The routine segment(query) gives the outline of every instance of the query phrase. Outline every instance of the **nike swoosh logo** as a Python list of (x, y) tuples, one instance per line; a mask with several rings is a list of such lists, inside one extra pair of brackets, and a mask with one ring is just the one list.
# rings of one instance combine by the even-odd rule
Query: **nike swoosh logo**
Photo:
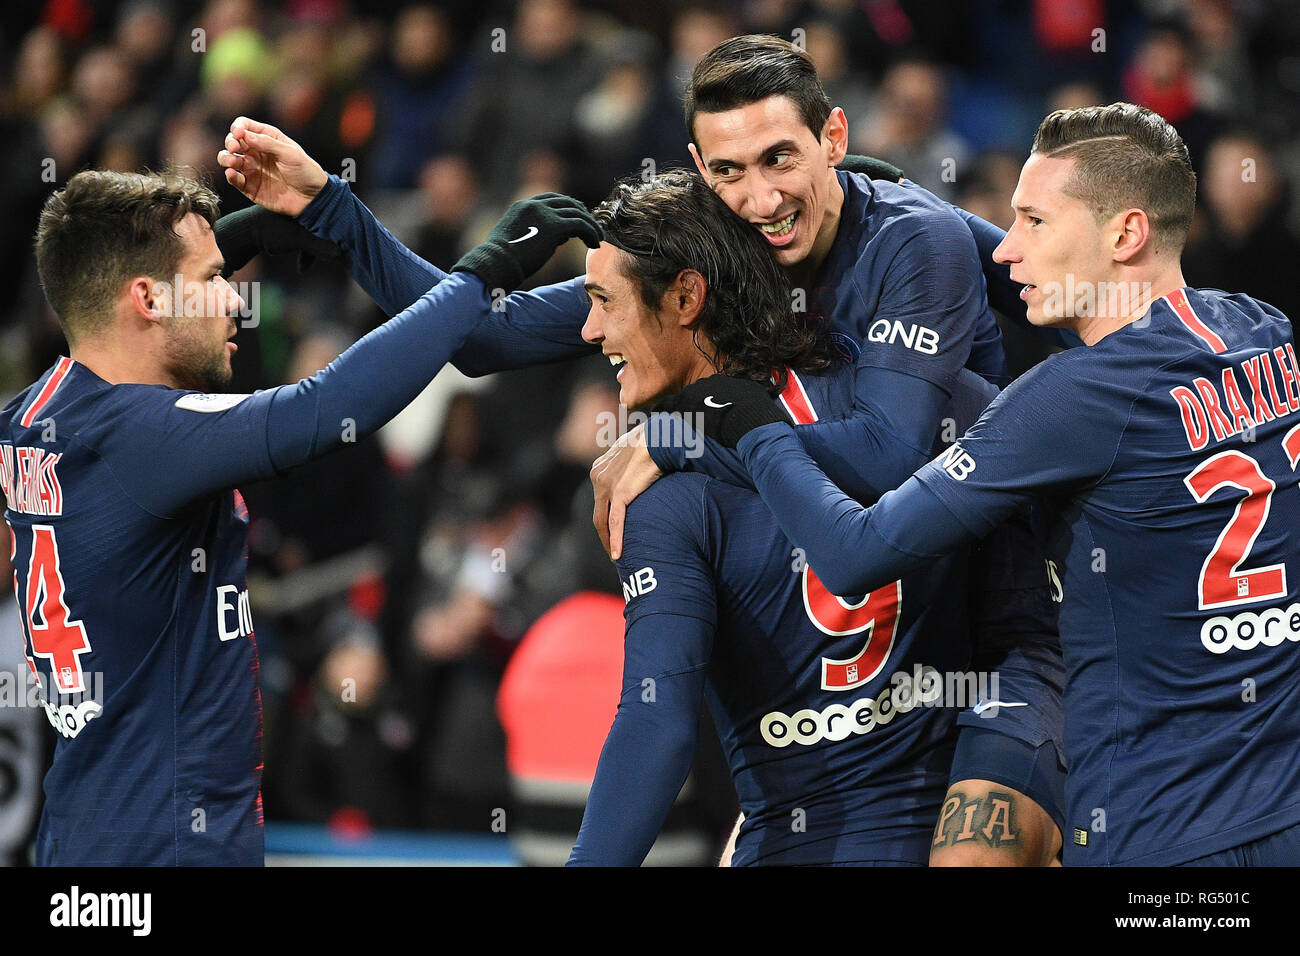
[(522, 236), (516, 239), (508, 241), (508, 244), (512, 244), (524, 241), (533, 237), (538, 234), (539, 230), (537, 226), (531, 226), (527, 232)]
[(996, 707), (1013, 707), (1028, 706), (1027, 702), (1004, 702), (993, 700), (995, 701), (986, 701), (979, 703), (972, 708), (972, 712), (978, 715), (989, 709)]
[(731, 406), (733, 403), (730, 402), (726, 403), (717, 403), (713, 401), (713, 396), (709, 395), (704, 400), (704, 404), (711, 408), (719, 409)]

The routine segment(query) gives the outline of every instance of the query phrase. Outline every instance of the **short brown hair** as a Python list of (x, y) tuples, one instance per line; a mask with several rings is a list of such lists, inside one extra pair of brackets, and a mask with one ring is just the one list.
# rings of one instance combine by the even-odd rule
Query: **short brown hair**
[(49, 196), (42, 210), (35, 239), (37, 266), (41, 285), (69, 340), (108, 327), (115, 298), (129, 279), (142, 275), (161, 280), (172, 279), (186, 248), (173, 227), (191, 211), (214, 223), (219, 213), (219, 198), (191, 169), (175, 168), (158, 173), (127, 173), (88, 169), (73, 176), (63, 189)]
[(1127, 208), (1142, 208), (1149, 216), (1157, 249), (1180, 252), (1185, 242), (1195, 209), (1196, 179), (1186, 146), (1173, 126), (1150, 109), (1126, 103), (1054, 111), (1043, 120), (1035, 136), (1031, 152), (1050, 157), (1077, 159), (1077, 164), (1065, 191), (1089, 206), (1101, 220)]
[(821, 84), (811, 57), (788, 41), (774, 36), (755, 34), (731, 38), (719, 44), (702, 57), (696, 65), (684, 96), (685, 123), (691, 139), (695, 140), (694, 121), (697, 112), (713, 113), (731, 110), (777, 95), (787, 96), (794, 102), (808, 128), (819, 140), (832, 107)]

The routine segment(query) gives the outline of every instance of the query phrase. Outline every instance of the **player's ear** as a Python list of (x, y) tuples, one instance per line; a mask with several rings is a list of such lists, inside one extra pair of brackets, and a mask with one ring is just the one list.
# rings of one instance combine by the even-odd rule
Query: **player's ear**
[(687, 326), (694, 324), (702, 310), (707, 292), (707, 283), (702, 274), (695, 270), (689, 269), (681, 271), (667, 291), (667, 295), (671, 296), (671, 305), (679, 316), (680, 324)]
[(829, 145), (830, 152), (828, 157), (829, 165), (833, 167), (843, 160), (848, 151), (848, 142), (847, 119), (842, 108), (834, 107), (831, 111), (823, 128), (821, 140)]
[(1150, 244), (1151, 236), (1150, 221), (1145, 211), (1137, 208), (1131, 208), (1115, 215), (1107, 227), (1107, 233), (1112, 242), (1112, 255), (1117, 262), (1128, 262)]
[(158, 322), (170, 309), (170, 299), (171, 291), (168, 283), (145, 276), (136, 276), (128, 282), (127, 290), (131, 305), (131, 315), (149, 322)]

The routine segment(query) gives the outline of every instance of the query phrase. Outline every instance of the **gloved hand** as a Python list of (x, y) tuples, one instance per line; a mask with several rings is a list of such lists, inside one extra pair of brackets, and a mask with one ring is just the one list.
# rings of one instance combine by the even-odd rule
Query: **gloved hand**
[(259, 253), (275, 255), (293, 252), (298, 253), (298, 268), (304, 272), (316, 259), (337, 260), (342, 258), (342, 252), (333, 242), (317, 237), (290, 217), (271, 212), (262, 207), (256, 205), (220, 217), (214, 225), (215, 239), (225, 261), (223, 276), (228, 277), (238, 270)]
[(881, 179), (896, 183), (905, 176), (903, 171), (897, 167), (885, 161), (872, 157), (853, 154), (847, 154), (838, 165), (838, 169), (854, 173), (865, 173), (870, 179)]
[(511, 205), (484, 242), (469, 251), (455, 265), (452, 271), (467, 271), (477, 276), (489, 290), (512, 291), (547, 262), (558, 247), (571, 238), (578, 237), (591, 248), (598, 247), (602, 237), (601, 229), (582, 203), (570, 197), (554, 193), (544, 193)]
[(716, 374), (690, 384), (676, 395), (664, 398), (653, 411), (685, 414), (692, 425), (702, 421), (704, 434), (733, 450), (742, 437), (752, 429), (777, 422), (792, 424), (783, 409), (774, 401), (766, 387), (755, 381)]

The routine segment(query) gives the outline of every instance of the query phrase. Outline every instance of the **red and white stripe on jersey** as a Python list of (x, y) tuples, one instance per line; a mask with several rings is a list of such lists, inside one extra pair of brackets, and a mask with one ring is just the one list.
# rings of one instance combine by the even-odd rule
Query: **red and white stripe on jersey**
[[(818, 421), (818, 416), (800, 379), (794, 370), (787, 368), (787, 384), (779, 396), (779, 400), (795, 424), (809, 424)], [(777, 380), (773, 373), (773, 382)]]
[(1163, 297), (1186, 327), (1196, 336), (1203, 341), (1217, 353), (1221, 353), (1227, 351), (1227, 346), (1220, 336), (1197, 316), (1182, 289), (1178, 289)]
[(61, 357), (53, 371), (33, 402), (21, 418), (20, 423), (23, 427), (31, 427), (36, 420), (36, 416), (40, 411), (51, 399), (71, 369), (74, 361), (68, 357)]

